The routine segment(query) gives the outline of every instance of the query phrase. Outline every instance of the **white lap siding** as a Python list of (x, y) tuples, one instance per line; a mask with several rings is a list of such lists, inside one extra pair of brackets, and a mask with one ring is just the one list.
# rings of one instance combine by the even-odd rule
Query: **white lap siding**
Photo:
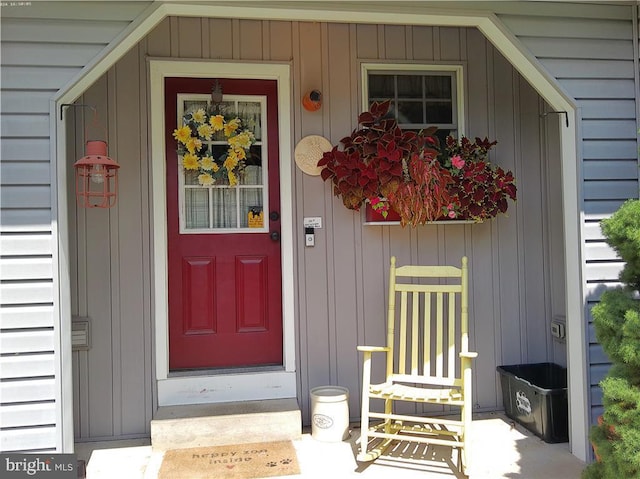
[(1, 114), (0, 169), (0, 451), (60, 451), (72, 448), (72, 438), (67, 437), (63, 446), (60, 364), (60, 317), (58, 257), (63, 253), (58, 248), (55, 161), (50, 152), (50, 99), (86, 65), (147, 6), (148, 2), (119, 3), (116, 9), (111, 2), (3, 2), (1, 9), (1, 68), (0, 107)]

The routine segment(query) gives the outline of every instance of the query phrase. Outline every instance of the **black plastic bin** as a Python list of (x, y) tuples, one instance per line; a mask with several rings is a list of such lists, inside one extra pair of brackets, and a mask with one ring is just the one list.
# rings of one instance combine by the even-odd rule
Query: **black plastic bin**
[(500, 373), (504, 407), (506, 415), (518, 422), (548, 443), (568, 442), (568, 410), (567, 387), (567, 369), (554, 363), (529, 364), (498, 366), (496, 370)]

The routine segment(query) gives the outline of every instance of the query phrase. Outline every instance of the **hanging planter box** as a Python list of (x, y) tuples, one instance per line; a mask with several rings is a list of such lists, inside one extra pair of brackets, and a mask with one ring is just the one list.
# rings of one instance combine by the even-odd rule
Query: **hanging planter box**
[[(368, 201), (365, 204), (365, 225), (385, 225), (389, 226), (396, 225), (400, 225), (400, 216), (396, 211), (390, 208), (385, 219), (381, 212), (373, 209)], [(482, 220), (468, 220), (443, 218), (443, 219), (430, 222), (426, 224), (469, 224), (482, 223)]]
[(377, 223), (382, 223), (386, 224), (391, 223), (395, 223), (399, 224), (400, 220), (400, 215), (390, 207), (385, 218), (380, 211), (374, 209), (368, 201), (365, 204), (365, 219), (366, 223), (370, 224)]
[[(358, 118), (358, 127), (340, 141), (342, 148), (335, 147), (325, 152), (317, 163), (323, 181), (332, 181), (334, 194), (340, 197), (346, 208), (358, 211), (368, 199), (389, 197), (397, 208), (404, 223), (413, 226), (431, 223), (461, 223), (460, 218), (474, 218), (489, 219), (507, 211), (509, 200), (516, 201), (515, 179), (512, 173), (489, 163), (488, 152), (497, 142), (479, 138), (472, 141), (465, 137), (459, 139), (447, 135), (443, 145), (436, 135), (437, 127), (430, 127), (418, 133), (402, 130), (394, 119), (386, 117), (391, 105), (391, 100), (373, 102), (369, 111), (362, 112)], [(384, 217), (365, 204), (366, 224), (395, 224), (399, 222), (394, 211)], [(478, 222), (474, 220), (462, 220), (466, 223)], [(441, 220), (437, 216), (442, 214), (447, 217)]]

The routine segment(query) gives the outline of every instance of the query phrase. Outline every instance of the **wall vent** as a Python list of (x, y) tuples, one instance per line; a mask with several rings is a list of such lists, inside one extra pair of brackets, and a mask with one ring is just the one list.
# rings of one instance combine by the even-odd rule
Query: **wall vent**
[(90, 349), (90, 325), (89, 318), (74, 318), (72, 322), (72, 351), (85, 351)]

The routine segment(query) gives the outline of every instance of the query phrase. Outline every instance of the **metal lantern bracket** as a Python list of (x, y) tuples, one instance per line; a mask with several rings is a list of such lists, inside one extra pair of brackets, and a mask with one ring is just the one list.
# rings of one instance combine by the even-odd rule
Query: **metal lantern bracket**
[(76, 108), (78, 107), (83, 108), (89, 108), (95, 113), (93, 114), (97, 114), (97, 108), (95, 105), (83, 104), (78, 104), (72, 103), (70, 104), (66, 103), (60, 105), (60, 120), (63, 120), (63, 117), (64, 109), (69, 107)]
[(566, 111), (550, 111), (539, 115), (542, 118), (544, 118), (551, 114), (555, 114), (562, 115), (565, 117), (565, 122), (567, 129), (569, 126), (569, 121), (568, 112)]

